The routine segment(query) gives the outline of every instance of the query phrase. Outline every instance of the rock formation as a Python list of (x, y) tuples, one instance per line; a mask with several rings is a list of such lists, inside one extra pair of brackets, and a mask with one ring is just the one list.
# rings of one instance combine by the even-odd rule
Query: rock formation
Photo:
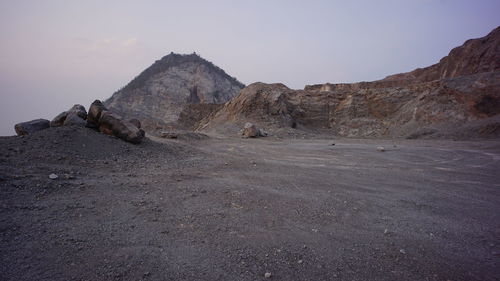
[(402, 74), (394, 75), (379, 81), (348, 84), (325, 84), (306, 86), (304, 90), (292, 90), (281, 84), (271, 84), (255, 83), (248, 86), (219, 110), (200, 122), (199, 130), (225, 133), (236, 132), (245, 122), (252, 122), (271, 131), (283, 128), (298, 128), (304, 130), (315, 130), (346, 137), (405, 137), (409, 138), (430, 137), (462, 138), (496, 136), (500, 135), (500, 29), (498, 28), (485, 37), (466, 41), (463, 46), (454, 49), (436, 65)]
[(134, 118), (140, 120), (144, 128), (151, 130), (158, 129), (175, 123), (184, 107), (189, 104), (220, 104), (229, 100), (239, 92), (244, 86), (234, 78), (229, 76), (221, 69), (195, 54), (183, 55), (172, 53), (157, 61), (115, 94), (104, 103), (109, 109), (127, 118)]

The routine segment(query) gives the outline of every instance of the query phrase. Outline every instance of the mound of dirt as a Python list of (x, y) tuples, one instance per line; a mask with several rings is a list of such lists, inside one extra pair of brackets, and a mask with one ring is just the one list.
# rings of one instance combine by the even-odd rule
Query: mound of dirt
[[(185, 158), (189, 152), (189, 148), (184, 145), (177, 143), (161, 143), (155, 142), (147, 138), (140, 144), (133, 144), (124, 142), (116, 137), (103, 134), (91, 129), (74, 126), (69, 126), (65, 127), (55, 127), (40, 131), (31, 135), (19, 137), (0, 137), (0, 143), (3, 148), (4, 155), (0, 156), (3, 163), (10, 163), (17, 166), (19, 163), (10, 162), (11, 159), (16, 159), (24, 165), (30, 165), (30, 163), (43, 163), (49, 165), (53, 164), (61, 167), (70, 166), (79, 167), (77, 166), (87, 167), (92, 163), (101, 163), (117, 162), (127, 159), (126, 162), (131, 163), (135, 161), (152, 160), (163, 159), (167, 158), (172, 159)], [(4, 175), (5, 177), (8, 171), (3, 170)]]

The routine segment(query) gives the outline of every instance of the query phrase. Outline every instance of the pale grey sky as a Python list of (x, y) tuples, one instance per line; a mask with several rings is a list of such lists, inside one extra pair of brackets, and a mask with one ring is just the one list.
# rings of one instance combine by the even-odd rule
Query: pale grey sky
[(330, 82), (350, 82), (376, 80), (391, 74), (408, 71), (435, 63), (453, 48), (462, 44), (465, 40), (483, 36), (500, 24), (500, 0), (445, 0), (287, 1), (282, 0), (242, 1), (178, 1), (32, 0), (0, 0), (0, 135), (14, 135), (14, 123), (39, 118), (51, 119), (77, 102), (87, 107), (95, 99), (105, 99), (158, 59), (172, 51), (178, 53), (196, 52), (247, 84), (258, 81), (267, 82), (281, 82), (292, 88), (302, 88), (307, 84)]

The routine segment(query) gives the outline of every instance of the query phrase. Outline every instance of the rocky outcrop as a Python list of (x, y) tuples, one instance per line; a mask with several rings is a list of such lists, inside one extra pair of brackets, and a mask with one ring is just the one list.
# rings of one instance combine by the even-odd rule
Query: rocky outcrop
[(275, 132), (283, 128), (296, 128), (306, 131), (311, 130), (349, 137), (400, 137), (417, 138), (424, 137), (463, 138), (500, 136), (500, 88), (499, 29), (497, 28), (486, 37), (467, 41), (463, 46), (455, 49), (439, 63), (411, 76), (402, 75), (379, 81), (348, 84), (325, 84), (308, 86), (303, 90), (292, 90), (281, 84), (271, 84), (255, 83), (248, 86), (209, 118), (202, 121), (199, 130), (226, 133), (234, 132), (246, 122), (252, 122), (259, 126)]
[(14, 126), (17, 135), (20, 136), (26, 135), (30, 135), (41, 130), (42, 130), (46, 129), (50, 127), (50, 121), (49, 121), (45, 119), (35, 119), (35, 120), (24, 122), (19, 123)]
[(234, 78), (229, 76), (221, 69), (195, 54), (187, 55), (171, 54), (157, 61), (115, 94), (105, 102), (106, 107), (128, 119), (133, 118), (140, 120), (145, 129), (153, 131), (169, 125), (175, 126), (184, 107), (190, 104), (220, 104), (229, 100), (237, 94), (244, 86)]

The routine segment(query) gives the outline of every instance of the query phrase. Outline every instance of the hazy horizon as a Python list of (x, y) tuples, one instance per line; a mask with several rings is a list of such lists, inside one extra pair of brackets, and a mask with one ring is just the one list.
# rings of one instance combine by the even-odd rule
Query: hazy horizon
[(462, 45), (466, 40), (484, 36), (499, 25), (500, 1), (434, 1), (430, 0), (396, 1), (274, 1), (181, 1), (82, 1), (0, 1), (0, 78), (1, 112), (0, 135), (15, 135), (13, 124), (38, 118), (50, 119), (77, 103), (87, 107), (95, 99), (106, 99), (158, 59), (172, 52), (186, 54), (195, 52), (247, 85), (254, 82), (281, 82), (292, 88), (303, 88), (306, 84), (369, 81), (435, 64), (453, 48)]

